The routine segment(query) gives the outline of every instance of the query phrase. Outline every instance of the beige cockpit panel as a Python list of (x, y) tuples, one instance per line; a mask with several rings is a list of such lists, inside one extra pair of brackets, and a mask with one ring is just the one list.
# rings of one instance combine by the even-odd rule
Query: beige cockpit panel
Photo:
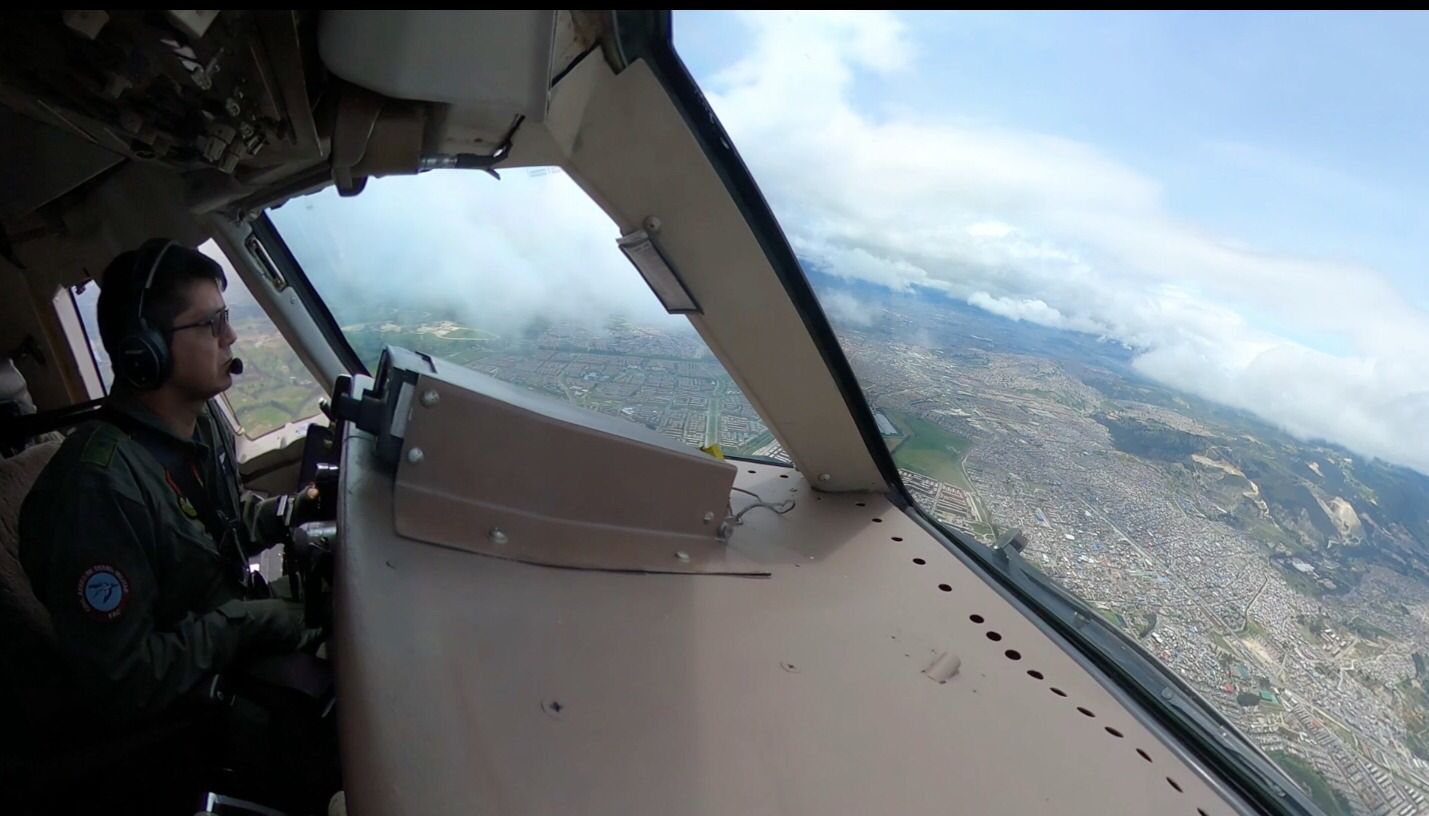
[[(820, 495), (793, 469), (740, 462), (736, 485), (772, 503), (793, 497), (796, 507), (782, 516), (762, 509), (747, 513), (727, 544), (732, 552), (769, 570), (769, 577), (624, 573), (532, 565), (403, 538), (393, 532), (393, 478), (374, 465), (372, 437), (354, 431), (346, 438), (336, 612), (340, 723), (348, 800), (378, 814), (584, 813), (784, 814), (815, 813), (1226, 813), (1232, 807), (1049, 638), (885, 499), (871, 494)], [(609, 479), (657, 479), (656, 473), (611, 473)], [(730, 504), (736, 512), (756, 499), (736, 491)]]

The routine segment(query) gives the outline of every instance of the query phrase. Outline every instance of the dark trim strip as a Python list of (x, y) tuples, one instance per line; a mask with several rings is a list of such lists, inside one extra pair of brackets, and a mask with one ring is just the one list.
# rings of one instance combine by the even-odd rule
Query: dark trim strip
[[(82, 284), (66, 287), (75, 316), (79, 319), (80, 326), (85, 338), (86, 345), (94, 372), (101, 385), (102, 392), (106, 397), (110, 390), (109, 384), (105, 382), (103, 371), (100, 366), (94, 346), (94, 338), (90, 338), (88, 323), (77, 302), (76, 288), (92, 286), (100, 288), (94, 280), (90, 279)], [(97, 319), (97, 304), (96, 306), (96, 321)], [(111, 367), (111, 379), (113, 375)]]

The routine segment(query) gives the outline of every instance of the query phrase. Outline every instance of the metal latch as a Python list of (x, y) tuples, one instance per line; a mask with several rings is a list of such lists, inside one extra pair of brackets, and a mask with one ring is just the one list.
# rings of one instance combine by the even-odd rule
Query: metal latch
[(244, 244), (250, 255), (258, 261), (263, 275), (270, 283), (275, 291), (280, 292), (286, 289), (290, 285), (257, 235), (249, 234)]

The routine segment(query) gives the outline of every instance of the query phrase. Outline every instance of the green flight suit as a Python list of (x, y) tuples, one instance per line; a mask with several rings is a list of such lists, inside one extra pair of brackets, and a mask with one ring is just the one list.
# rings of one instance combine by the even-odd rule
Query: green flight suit
[(19, 522), (20, 559), (37, 596), (53, 618), (61, 654), (90, 707), (103, 718), (120, 723), (158, 713), (240, 658), (297, 650), (304, 635), (302, 619), (281, 601), (263, 598), (251, 585), (247, 565), (251, 536), (244, 523), (232, 436), (206, 407), (190, 440), (175, 436), (133, 396), (112, 395), (101, 418), (81, 426), (67, 438), (25, 499)]

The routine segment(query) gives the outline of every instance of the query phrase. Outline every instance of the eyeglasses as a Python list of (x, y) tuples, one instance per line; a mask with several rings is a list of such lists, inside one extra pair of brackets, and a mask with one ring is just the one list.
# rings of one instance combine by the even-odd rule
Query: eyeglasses
[(218, 338), (223, 337), (229, 326), (229, 308), (224, 308), (206, 319), (188, 324), (171, 327), (170, 331), (174, 332), (185, 329), (200, 327), (208, 327), (213, 337)]

